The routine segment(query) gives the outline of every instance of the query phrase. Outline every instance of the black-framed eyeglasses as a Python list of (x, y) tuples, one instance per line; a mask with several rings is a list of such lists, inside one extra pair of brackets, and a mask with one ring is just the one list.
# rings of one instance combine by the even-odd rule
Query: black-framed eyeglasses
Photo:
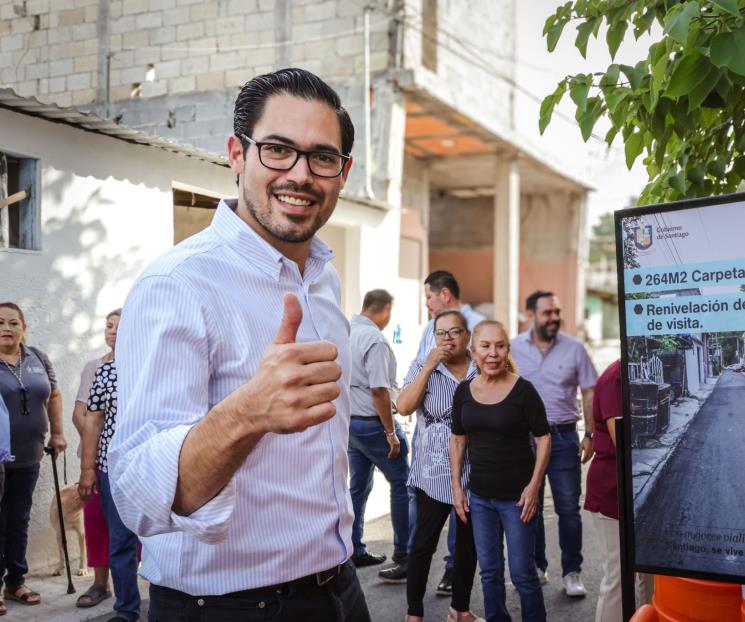
[(443, 338), (447, 335), (451, 338), (456, 338), (462, 334), (466, 332), (466, 329), (459, 327), (454, 327), (447, 330), (443, 329), (439, 329), (434, 331), (434, 335), (438, 338)]
[(301, 156), (305, 156), (311, 173), (319, 177), (328, 178), (336, 178), (342, 173), (344, 166), (350, 157), (336, 152), (317, 150), (302, 150), (282, 143), (268, 142), (259, 142), (244, 134), (239, 134), (241, 138), (256, 146), (259, 154), (259, 159), (262, 165), (272, 170), (285, 171), (293, 168)]
[(26, 387), (22, 386), (20, 390), (21, 392), (21, 402), (22, 414), (25, 416), (29, 416), (30, 414), (28, 407), (28, 391)]

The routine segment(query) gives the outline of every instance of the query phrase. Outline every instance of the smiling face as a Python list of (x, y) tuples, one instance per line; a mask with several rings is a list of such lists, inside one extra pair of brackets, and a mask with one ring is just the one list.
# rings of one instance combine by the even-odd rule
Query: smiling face
[(470, 337), (470, 333), (459, 315), (452, 314), (448, 314), (440, 317), (435, 320), (434, 328), (437, 347), (448, 347), (452, 352), (453, 359), (465, 356)]
[(561, 323), (559, 299), (555, 296), (543, 296), (536, 301), (536, 311), (528, 311), (528, 318), (533, 321), (533, 326), (534, 330), (543, 341), (549, 341), (553, 340), (560, 329)]
[(105, 333), (104, 333), (106, 344), (111, 350), (115, 350), (116, 339), (120, 317), (119, 315), (110, 315), (106, 321)]
[(19, 349), (25, 333), (26, 326), (17, 310), (7, 307), (0, 307), (0, 349), (5, 352), (10, 354), (17, 353)]
[[(297, 245), (309, 248), (311, 238), (327, 221), (333, 212), (351, 166), (351, 159), (345, 166), (341, 175), (335, 178), (318, 177), (311, 172), (306, 158), (301, 156), (291, 170), (282, 171), (271, 170), (261, 163), (257, 146), (251, 145), (244, 151), (239, 139), (232, 135), (228, 143), (231, 167), (239, 176), (239, 199), (238, 214), (268, 242), (290, 257), (297, 253)], [(269, 142), (289, 145), (300, 149), (341, 152), (341, 128), (336, 112), (324, 102), (306, 99), (287, 94), (271, 96), (265, 103), (263, 114), (254, 126), (251, 138), (259, 142)]]
[(476, 330), (471, 346), (473, 356), (482, 374), (488, 377), (496, 377), (508, 371), (508, 366), (510, 347), (509, 339), (503, 328), (496, 324), (489, 323), (482, 326)]

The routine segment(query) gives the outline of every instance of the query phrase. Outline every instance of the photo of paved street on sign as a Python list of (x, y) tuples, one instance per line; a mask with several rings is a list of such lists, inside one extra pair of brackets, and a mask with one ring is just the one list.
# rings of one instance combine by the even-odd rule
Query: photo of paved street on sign
[(733, 222), (745, 223), (745, 210), (741, 204), (731, 203), (706, 208), (708, 217), (704, 219), (698, 207), (625, 218), (621, 224), (624, 232), (625, 354), (632, 491), (635, 566), (731, 577), (745, 577), (745, 531), (741, 522), (745, 512), (745, 489), (737, 480), (745, 470), (745, 347), (745, 260), (733, 234)]
[(745, 370), (740, 366), (722, 371), (699, 410), (693, 414), (682, 409), (682, 424), (667, 434), (670, 447), (660, 438), (660, 448), (640, 448), (632, 450), (635, 489), (636, 543), (636, 564), (658, 567), (686, 568), (737, 575), (745, 574), (745, 531), (731, 528), (745, 513), (745, 488), (737, 484), (738, 474), (745, 472), (745, 432), (743, 404), (745, 400)]

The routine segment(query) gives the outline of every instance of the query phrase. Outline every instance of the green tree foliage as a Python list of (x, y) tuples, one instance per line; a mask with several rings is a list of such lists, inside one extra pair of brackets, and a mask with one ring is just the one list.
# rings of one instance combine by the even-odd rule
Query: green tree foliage
[(544, 32), (550, 52), (570, 24), (576, 28), (575, 45), (584, 57), (590, 35), (597, 38), (604, 24), (606, 44), (613, 59), (622, 41), (630, 30), (637, 39), (658, 23), (663, 29), (663, 37), (649, 47), (647, 56), (633, 66), (613, 63), (603, 72), (567, 76), (541, 103), (539, 128), (542, 133), (550, 121), (555, 106), (568, 93), (576, 107), (576, 118), (584, 141), (588, 140), (598, 120), (605, 115), (612, 124), (604, 139), (610, 145), (621, 134), (628, 168), (642, 155), (650, 179), (639, 198), (639, 204), (644, 204), (734, 192), (745, 178), (745, 0), (577, 0), (564, 3), (546, 20)]

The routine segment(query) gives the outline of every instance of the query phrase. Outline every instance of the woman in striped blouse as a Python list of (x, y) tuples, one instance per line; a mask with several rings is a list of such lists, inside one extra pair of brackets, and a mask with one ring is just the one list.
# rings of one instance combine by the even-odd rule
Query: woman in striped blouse
[[(408, 609), (407, 622), (423, 622), (423, 599), (432, 558), (442, 529), (453, 507), (449, 453), (452, 403), (456, 388), (462, 381), (473, 378), (476, 372), (468, 353), (470, 335), (465, 319), (459, 311), (447, 310), (437, 315), (434, 322), (434, 331), (437, 347), (430, 352), (424, 363), (413, 362), (397, 401), (398, 411), (405, 416), (420, 408), (425, 426), (418, 440), (408, 482), (416, 491), (417, 521), (407, 565), (407, 593)], [(456, 526), (456, 543), (453, 594), (448, 620), (454, 622), (477, 622), (481, 620), (470, 611), (470, 596), (476, 568), (475, 546), (470, 525), (458, 520)], [(464, 468), (464, 479), (468, 474)]]

